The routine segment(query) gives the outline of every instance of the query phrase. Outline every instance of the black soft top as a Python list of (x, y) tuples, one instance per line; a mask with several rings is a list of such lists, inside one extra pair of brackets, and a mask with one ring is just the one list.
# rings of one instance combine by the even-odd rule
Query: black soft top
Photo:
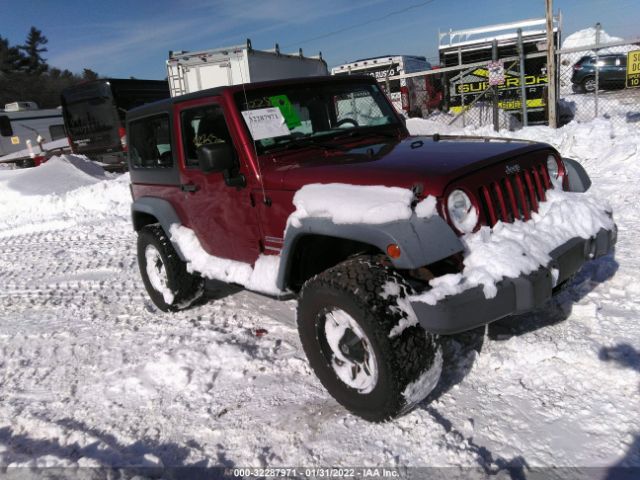
[(127, 122), (134, 119), (168, 111), (173, 104), (201, 98), (213, 97), (222, 95), (226, 91), (230, 91), (233, 93), (239, 92), (244, 90), (249, 91), (262, 88), (273, 87), (281, 85), (316, 84), (333, 84), (356, 83), (377, 84), (377, 81), (371, 75), (357, 75), (352, 75), (303, 77), (280, 80), (276, 80), (243, 84), (211, 88), (188, 94), (165, 99), (151, 103), (132, 109), (127, 112)]

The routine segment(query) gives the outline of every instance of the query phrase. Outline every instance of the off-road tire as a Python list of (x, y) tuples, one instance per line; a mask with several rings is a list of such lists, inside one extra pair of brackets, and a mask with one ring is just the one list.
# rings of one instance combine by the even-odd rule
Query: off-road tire
[[(304, 284), (298, 304), (297, 317), (300, 339), (310, 365), (323, 385), (336, 400), (351, 412), (367, 420), (378, 422), (389, 420), (408, 412), (432, 391), (439, 378), (442, 366), (442, 355), (438, 336), (426, 332), (420, 325), (409, 326), (396, 335), (389, 335), (401, 321), (410, 319), (405, 310), (398, 305), (413, 291), (398, 273), (369, 256), (359, 256), (348, 260), (310, 279)], [(324, 315), (333, 308), (342, 310), (351, 316), (366, 335), (373, 349), (378, 367), (377, 382), (370, 392), (362, 393), (346, 384), (339, 378), (323, 350)], [(397, 284), (396, 295), (389, 295), (385, 288), (386, 284)]]
[[(204, 289), (204, 280), (200, 275), (187, 272), (185, 264), (178, 255), (163, 229), (159, 224), (154, 224), (143, 227), (138, 233), (137, 252), (139, 269), (146, 289), (153, 303), (162, 311), (176, 311), (185, 309), (202, 296)], [(173, 295), (173, 300), (167, 304), (162, 293), (153, 286), (147, 274), (146, 248), (150, 245), (155, 247), (160, 255), (166, 275), (167, 285)]]

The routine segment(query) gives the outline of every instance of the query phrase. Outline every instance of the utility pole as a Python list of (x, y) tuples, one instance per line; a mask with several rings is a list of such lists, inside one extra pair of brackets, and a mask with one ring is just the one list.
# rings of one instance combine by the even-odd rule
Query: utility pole
[(556, 84), (555, 51), (554, 37), (553, 20), (553, 0), (545, 0), (546, 6), (546, 22), (547, 44), (547, 54), (548, 104), (547, 104), (549, 125), (552, 128), (557, 128), (557, 119), (556, 108), (557, 104), (556, 93)]
[[(492, 88), (492, 107), (493, 119), (494, 131), (499, 131), (499, 109), (498, 86), (493, 84)], [(492, 62), (498, 62), (498, 46), (497, 41), (495, 38), (492, 43)]]

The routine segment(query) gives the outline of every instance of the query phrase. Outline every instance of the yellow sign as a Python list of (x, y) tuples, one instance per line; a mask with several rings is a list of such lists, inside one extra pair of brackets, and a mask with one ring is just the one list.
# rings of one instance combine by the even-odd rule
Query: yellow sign
[[(455, 84), (456, 93), (460, 94), (475, 93), (481, 93), (489, 87), (488, 81), (484, 80)], [(548, 82), (546, 75), (525, 75), (525, 86), (535, 86), (546, 85)], [(498, 86), (498, 90), (519, 87), (520, 85), (520, 78), (505, 73), (505, 81), (502, 85)], [(488, 77), (489, 73), (488, 70), (479, 67), (470, 74), (479, 77)]]
[(633, 51), (629, 51), (627, 55), (627, 63), (626, 80), (626, 84), (627, 88), (633, 88), (640, 87), (640, 50)]
[(14, 145), (18, 145), (20, 142), (20, 138), (17, 136), (12, 136), (11, 139), (11, 143)]

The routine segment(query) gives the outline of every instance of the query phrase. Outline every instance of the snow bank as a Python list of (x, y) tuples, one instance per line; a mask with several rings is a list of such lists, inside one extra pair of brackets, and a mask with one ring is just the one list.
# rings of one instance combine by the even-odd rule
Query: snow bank
[(7, 183), (8, 187), (19, 192), (24, 195), (32, 195), (61, 194), (84, 186), (91, 185), (108, 178), (104, 170), (84, 156), (65, 155), (53, 157), (39, 167), (20, 170)]
[(55, 221), (84, 221), (115, 216), (127, 218), (130, 214), (131, 195), (129, 189), (129, 174), (121, 175), (109, 174), (83, 156), (64, 155), (59, 157), (53, 157), (46, 163), (38, 167), (28, 169), (0, 171), (0, 228), (5, 229), (4, 234), (9, 234), (9, 229), (32, 227), (36, 228), (39, 223)]
[(272, 255), (271, 256), (261, 255), (253, 267), (247, 263), (222, 258), (211, 255), (204, 250), (193, 230), (175, 223), (170, 229), (171, 241), (178, 245), (187, 262), (187, 271), (200, 273), (203, 277), (241, 285), (251, 290), (272, 294), (278, 294), (283, 293), (276, 287), (276, 282), (279, 265), (280, 257)]
[(413, 192), (407, 189), (395, 187), (375, 186), (361, 186), (335, 183), (333, 184), (312, 184), (303, 186), (294, 196), (293, 203), (297, 209), (289, 218), (287, 223), (299, 228), (301, 219), (309, 217), (326, 218), (337, 224), (363, 223), (378, 224), (410, 218), (412, 214), (411, 203), (413, 199)]

